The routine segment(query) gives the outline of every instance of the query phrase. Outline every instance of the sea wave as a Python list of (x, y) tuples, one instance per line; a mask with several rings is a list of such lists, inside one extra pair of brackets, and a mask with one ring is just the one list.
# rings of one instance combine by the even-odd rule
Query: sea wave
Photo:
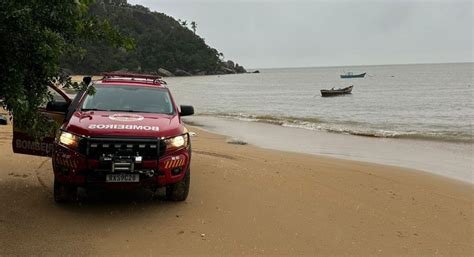
[(272, 124), (287, 127), (298, 128), (310, 130), (324, 131), (334, 133), (377, 138), (394, 138), (418, 140), (438, 141), (460, 143), (474, 143), (474, 138), (472, 133), (468, 133), (448, 131), (405, 131), (385, 129), (374, 128), (367, 124), (351, 121), (335, 121), (333, 122), (324, 120), (319, 118), (309, 117), (295, 117), (285, 116), (263, 115), (257, 115), (242, 113), (223, 113), (213, 112), (211, 113), (201, 113), (198, 115), (207, 116), (212, 116), (250, 122), (258, 122)]
[(208, 113), (201, 113), (198, 115), (209, 116), (214, 116), (227, 118), (231, 118), (239, 120), (246, 121), (260, 122), (274, 124), (278, 125), (299, 124), (316, 124), (321, 122), (321, 120), (317, 118), (306, 118), (296, 117), (284, 116), (262, 115), (256, 115), (241, 113), (227, 113), (212, 112)]

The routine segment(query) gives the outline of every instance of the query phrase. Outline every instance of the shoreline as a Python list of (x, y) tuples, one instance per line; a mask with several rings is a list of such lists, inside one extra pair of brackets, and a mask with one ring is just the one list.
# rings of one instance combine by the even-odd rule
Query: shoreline
[[(301, 153), (317, 156), (328, 156), (338, 159), (359, 161), (399, 167), (418, 170), (473, 184), (474, 180), (474, 171), (472, 171), (472, 155), (473, 145), (468, 143), (458, 143), (439, 141), (430, 141), (406, 138), (390, 138), (368, 137), (291, 127), (268, 123), (238, 120), (231, 118), (208, 116), (195, 116), (184, 120), (209, 132), (226, 136), (268, 149)], [(279, 143), (274, 141), (273, 137), (278, 138)]]
[(213, 117), (221, 119), (229, 119), (238, 121), (263, 123), (268, 124), (291, 128), (296, 128), (326, 133), (330, 133), (348, 135), (372, 138), (379, 138), (415, 140), (431, 142), (450, 143), (464, 145), (474, 144), (474, 139), (471, 134), (468, 139), (464, 138), (458, 138), (443, 136), (437, 136), (430, 134), (419, 132), (404, 132), (378, 129), (366, 130), (345, 128), (345, 129), (330, 128), (331, 123), (322, 123), (322, 125), (330, 125), (325, 127), (318, 125), (321, 121), (316, 118), (281, 117), (276, 117), (269, 115), (254, 115), (215, 113), (202, 113), (194, 116), (201, 117)]
[(208, 132), (196, 127), (189, 127), (197, 135), (193, 137), (193, 157), (190, 195), (184, 203), (170, 203), (157, 199), (150, 202), (142, 192), (113, 192), (95, 195), (91, 193), (80, 205), (57, 205), (52, 201), (53, 179), (50, 158), (15, 154), (11, 153), (11, 125), (0, 127), (0, 207), (0, 255), (37, 255), (60, 256), (73, 254), (83, 256), (140, 256), (163, 255), (198, 256), (316, 256), (468, 256), (474, 249), (472, 229), (473, 215), (473, 188), (470, 184), (430, 174), (397, 167), (304, 154), (270, 150), (250, 145), (227, 144), (227, 137)]

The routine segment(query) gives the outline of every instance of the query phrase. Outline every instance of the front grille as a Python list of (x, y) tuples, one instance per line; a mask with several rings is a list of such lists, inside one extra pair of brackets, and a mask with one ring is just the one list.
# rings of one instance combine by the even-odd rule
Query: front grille
[(162, 140), (150, 138), (120, 138), (105, 137), (101, 138), (89, 138), (81, 144), (81, 152), (89, 158), (94, 159), (99, 159), (100, 157), (117, 156), (141, 156), (145, 159), (156, 159), (160, 156), (160, 152), (164, 152)]

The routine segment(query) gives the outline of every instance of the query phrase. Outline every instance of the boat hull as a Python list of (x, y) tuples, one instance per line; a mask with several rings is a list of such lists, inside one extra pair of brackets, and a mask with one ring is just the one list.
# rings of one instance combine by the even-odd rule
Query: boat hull
[(342, 89), (330, 90), (320, 90), (321, 92), (321, 96), (324, 97), (340, 96), (341, 95), (351, 94), (353, 87), (354, 86), (350, 86)]
[(361, 74), (348, 74), (340, 75), (340, 77), (344, 79), (347, 78), (364, 78), (366, 74), (367, 73), (363, 73)]

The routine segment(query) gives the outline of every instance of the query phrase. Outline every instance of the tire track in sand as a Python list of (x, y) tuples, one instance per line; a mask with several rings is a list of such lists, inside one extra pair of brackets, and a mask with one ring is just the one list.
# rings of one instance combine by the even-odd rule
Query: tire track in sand
[(52, 193), (49, 187), (46, 183), (40, 176), (39, 170), (50, 160), (48, 159), (44, 159), (40, 164), (34, 171), (36, 177), (39, 183), (45, 190), (47, 192), (51, 195), (52, 195)]

